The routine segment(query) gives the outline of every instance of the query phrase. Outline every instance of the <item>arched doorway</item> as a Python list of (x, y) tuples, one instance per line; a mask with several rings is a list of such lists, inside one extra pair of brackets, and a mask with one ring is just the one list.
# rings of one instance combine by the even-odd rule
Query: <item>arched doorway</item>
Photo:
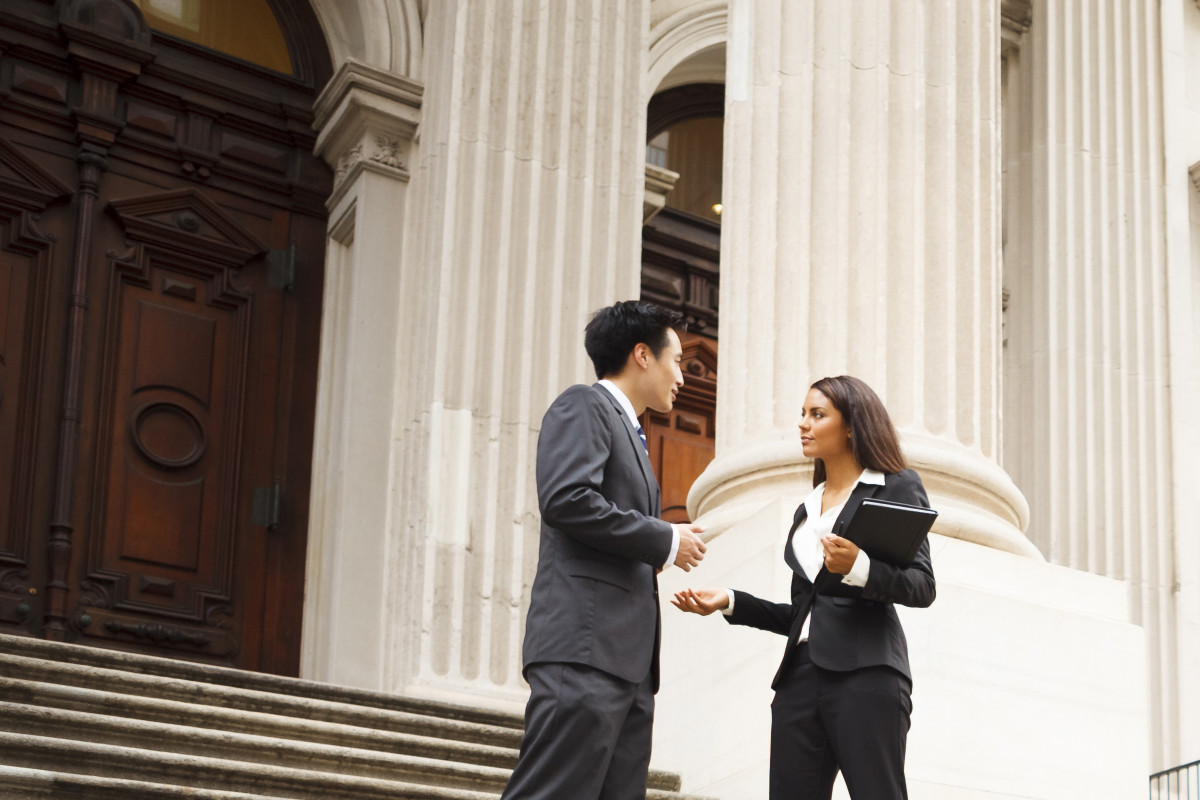
[(702, 83), (676, 86), (657, 93), (650, 101), (648, 112), (647, 170), (665, 169), (671, 186), (660, 209), (643, 224), (641, 297), (684, 313), (689, 329), (683, 337), (685, 384), (670, 415), (648, 411), (643, 421), (653, 464), (663, 492), (663, 517), (673, 522), (685, 521), (687, 492), (715, 454), (715, 424), (722, 157), (723, 145), (724, 89), (722, 84)]
[(0, 73), (0, 631), (287, 674), (298, 672), (308, 500), (329, 170), (313, 153), (312, 102), (330, 74), (330, 61), (314, 17), (303, 0), (9, 0), (0, 32), (5, 67)]

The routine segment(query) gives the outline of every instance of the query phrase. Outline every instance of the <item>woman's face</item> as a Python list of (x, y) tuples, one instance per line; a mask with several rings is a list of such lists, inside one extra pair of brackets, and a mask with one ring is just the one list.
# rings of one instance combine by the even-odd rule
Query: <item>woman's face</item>
[(841, 413), (824, 394), (815, 388), (810, 388), (805, 399), (799, 426), (804, 456), (811, 458), (820, 458), (826, 461), (850, 451), (850, 430)]

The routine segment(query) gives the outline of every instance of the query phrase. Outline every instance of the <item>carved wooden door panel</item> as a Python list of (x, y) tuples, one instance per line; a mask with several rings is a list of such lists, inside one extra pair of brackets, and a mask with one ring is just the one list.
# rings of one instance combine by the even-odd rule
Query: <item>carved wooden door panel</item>
[(685, 332), (683, 339), (682, 369), (686, 380), (669, 415), (650, 410), (642, 417), (651, 460), (662, 491), (662, 518), (672, 522), (689, 522), (686, 502), (691, 486), (715, 456), (716, 343), (710, 339)]
[(0, 46), (6, 66), (0, 73), (0, 630), (286, 674), (298, 672), (308, 501), (329, 171), (312, 153), (311, 106), (321, 77), (279, 75), (152, 33), (129, 0), (11, 0), (24, 8), (19, 26), (0, 15)]
[(0, 138), (0, 626), (22, 624), (33, 618), (38, 601), (39, 579), (44, 572), (44, 540), (31, 533), (36, 481), (29, 467), (36, 451), (39, 410), (39, 375), (43, 363), (47, 291), (56, 256), (56, 236), (46, 228), (46, 209), (69, 194), (69, 187)]

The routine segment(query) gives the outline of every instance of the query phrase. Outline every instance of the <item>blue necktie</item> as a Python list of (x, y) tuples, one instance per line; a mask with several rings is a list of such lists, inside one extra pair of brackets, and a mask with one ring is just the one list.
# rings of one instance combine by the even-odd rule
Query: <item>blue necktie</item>
[(642, 427), (638, 424), (637, 431), (643, 445), (644, 449), (648, 452), (648, 442), (644, 431)]

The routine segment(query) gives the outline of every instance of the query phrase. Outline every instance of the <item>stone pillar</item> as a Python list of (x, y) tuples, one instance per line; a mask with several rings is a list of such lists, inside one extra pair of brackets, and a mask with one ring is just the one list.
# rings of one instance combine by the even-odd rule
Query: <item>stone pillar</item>
[(786, 491), (795, 494), (801, 476), (809, 473), (795, 428), (807, 386), (821, 376), (848, 373), (865, 379), (881, 394), (902, 434), (905, 448), (940, 511), (938, 533), (1037, 558), (1039, 553), (1022, 534), (1028, 512), (1025, 500), (998, 464), (1000, 409), (999, 363), (1000, 295), (997, 93), (999, 22), (995, 3), (775, 1), (731, 3), (722, 229), (721, 378), (717, 407), (717, 458), (692, 488), (688, 506), (718, 532)]
[(392, 496), (398, 508), (391, 573), (390, 688), (412, 694), (524, 701), (520, 665), (525, 611), (537, 555), (538, 519), (533, 471), (536, 439), (544, 409), (570, 384), (595, 380), (582, 346), (583, 327), (593, 309), (639, 295), (641, 214), (644, 185), (645, 110), (641, 97), (648, 26), (648, 0), (477, 1), (431, 3), (425, 27), (426, 88), (419, 156), (414, 162), (412, 212), (404, 223), (413, 236), (405, 242), (396, 393), (401, 424), (393, 441), (398, 477)]
[(399, 415), (401, 390), (407, 380), (405, 365), (394, 356), (401, 338), (405, 264), (397, 257), (408, 238), (402, 225), (409, 203), (410, 158), (421, 107), (422, 87), (403, 78), (355, 61), (346, 61), (316, 103), (317, 152), (336, 169), (335, 189), (328, 203), (330, 213), (317, 406), (301, 670), (303, 677), (379, 690), (387, 688), (392, 658), (387, 646), (391, 635), (394, 581), (399, 561), (397, 540), (406, 521), (398, 511), (396, 486), (400, 479), (393, 443), (401, 434), (406, 420)]
[[(803, 395), (814, 378), (846, 372), (863, 377), (881, 393), (941, 516), (930, 541), (939, 597), (929, 609), (898, 608), (908, 641), (915, 695), (906, 769), (912, 796), (937, 799), (986, 796), (1123, 798), (1144, 790), (1147, 770), (1144, 635), (1131, 618), (1128, 586), (1046, 561), (1023, 533), (1029, 513), (1023, 496), (1001, 467), (1001, 288), (999, 123), (1000, 3), (978, 0), (731, 0), (727, 82), (717, 458), (690, 492), (689, 508), (715, 534), (698, 573), (663, 572), (660, 594), (688, 585), (737, 587), (776, 601), (787, 599), (791, 574), (781, 559), (786, 529), (810, 476), (795, 428)], [(663, 688), (658, 697), (655, 752), (660, 768), (686, 770), (688, 791), (736, 800), (764, 797), (767, 785), (770, 682), (781, 648), (780, 638), (673, 611), (665, 607)], [(1030, 420), (1047, 409), (1028, 405), (1002, 438), (1030, 441)], [(714, 718), (739, 731), (736, 744), (693, 736)], [(968, 707), (993, 722), (984, 735), (963, 713)], [(1083, 742), (1087, 749), (1047, 748), (1045, 742)], [(1052, 727), (1030, 738), (1028, 719)]]
[[(1194, 505), (1194, 481), (1181, 483), (1172, 463), (1172, 383), (1186, 379), (1186, 372), (1170, 375), (1168, 328), (1182, 298), (1168, 298), (1164, 188), (1164, 100), (1162, 47), (1196, 10), (1173, 3), (1138, 0), (1126, 3), (1034, 3), (1031, 25), (1018, 50), (1007, 57), (1004, 156), (1010, 201), (1006, 210), (1005, 287), (1008, 293), (1005, 409), (1009, 419), (1026, 419), (1027, 433), (1006, 439), (1005, 463), (1034, 509), (1029, 535), (1052, 562), (1129, 582), (1135, 620), (1146, 629), (1151, 669), (1152, 768), (1169, 768), (1196, 756), (1179, 750), (1183, 686), (1176, 654), (1177, 576), (1188, 574), (1175, 563), (1176, 535), (1195, 536), (1179, 527)], [(1186, 189), (1186, 161), (1168, 150), (1177, 171), (1168, 178), (1181, 198)], [(1170, 25), (1159, 21), (1160, 8), (1175, 19)], [(1176, 520), (1174, 510), (1187, 507), (1185, 518)], [(1190, 498), (1177, 505), (1176, 490)]]

